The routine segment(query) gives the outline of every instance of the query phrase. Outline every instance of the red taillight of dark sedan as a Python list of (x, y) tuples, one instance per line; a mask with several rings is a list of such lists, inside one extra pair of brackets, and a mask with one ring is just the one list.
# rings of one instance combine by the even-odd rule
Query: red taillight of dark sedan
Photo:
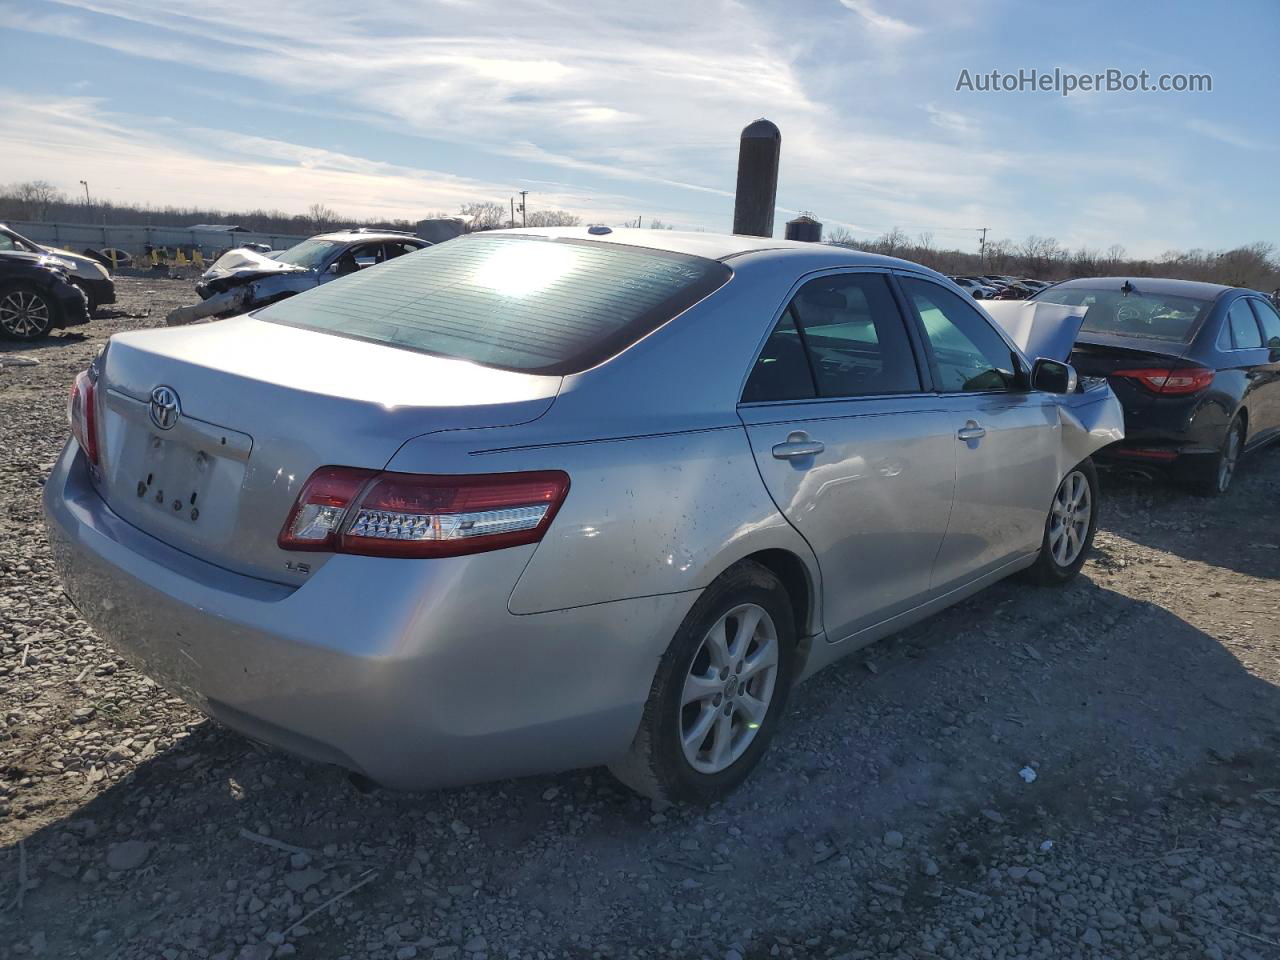
[(1196, 393), (1208, 387), (1213, 381), (1215, 371), (1202, 367), (1172, 368), (1151, 368), (1116, 370), (1110, 375), (1136, 380), (1144, 387), (1154, 393), (1161, 395), (1188, 395)]

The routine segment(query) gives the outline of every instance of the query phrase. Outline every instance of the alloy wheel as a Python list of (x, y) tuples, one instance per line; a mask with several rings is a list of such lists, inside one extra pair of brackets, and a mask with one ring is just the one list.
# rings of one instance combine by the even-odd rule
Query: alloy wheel
[(686, 675), (680, 702), (679, 733), (685, 758), (696, 771), (705, 774), (721, 773), (741, 757), (756, 737), (773, 700), (779, 665), (779, 643), (777, 629), (767, 610), (755, 603), (737, 605), (723, 616), (706, 633)]
[(51, 318), (49, 303), (43, 296), (23, 289), (12, 290), (0, 297), (0, 328), (16, 338), (27, 338), (40, 334), (51, 326)]
[(1055, 563), (1061, 567), (1068, 567), (1078, 558), (1085, 545), (1092, 512), (1091, 494), (1088, 481), (1083, 472), (1076, 470), (1068, 474), (1061, 483), (1053, 501), (1049, 534), (1049, 546)]

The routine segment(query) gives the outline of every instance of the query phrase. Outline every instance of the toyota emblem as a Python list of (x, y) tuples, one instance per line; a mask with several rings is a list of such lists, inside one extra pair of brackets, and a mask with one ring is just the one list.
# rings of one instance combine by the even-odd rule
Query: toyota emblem
[(149, 415), (152, 422), (158, 429), (169, 430), (176, 424), (181, 414), (179, 398), (175, 390), (171, 387), (162, 385), (155, 387), (151, 393), (149, 408)]

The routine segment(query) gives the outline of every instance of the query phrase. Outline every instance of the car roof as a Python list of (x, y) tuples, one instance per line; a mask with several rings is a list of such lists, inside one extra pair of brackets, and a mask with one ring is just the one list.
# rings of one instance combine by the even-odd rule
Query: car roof
[(918, 264), (896, 258), (869, 253), (838, 245), (716, 233), (628, 228), (610, 228), (608, 233), (591, 234), (586, 226), (563, 228), (520, 228), (485, 232), (494, 235), (509, 234), (572, 239), (666, 251), (722, 261), (749, 254), (759, 254), (766, 258), (783, 257), (788, 259), (806, 257), (816, 264), (812, 269), (821, 269), (824, 263), (834, 266), (866, 266), (899, 267), (938, 276), (936, 272)]
[(1085, 288), (1119, 291), (1125, 283), (1131, 284), (1134, 292), (1182, 296), (1192, 299), (1213, 300), (1224, 293), (1238, 288), (1214, 283), (1168, 278), (1140, 277), (1096, 277), (1072, 279), (1053, 285), (1052, 289)]
[(383, 232), (342, 230), (313, 236), (308, 239), (341, 242), (349, 242), (391, 240), (412, 240), (424, 244), (428, 242), (414, 235), (401, 232)]

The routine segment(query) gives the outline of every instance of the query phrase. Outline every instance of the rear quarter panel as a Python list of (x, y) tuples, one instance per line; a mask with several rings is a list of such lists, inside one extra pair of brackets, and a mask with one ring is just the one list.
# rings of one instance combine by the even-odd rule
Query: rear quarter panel
[(798, 271), (735, 264), (735, 274), (725, 287), (605, 364), (567, 378), (550, 411), (534, 422), (507, 429), (443, 432), (419, 438), (399, 450), (387, 469), (411, 472), (455, 473), (558, 469), (568, 472), (572, 483), (564, 504), (510, 596), (511, 612), (526, 614), (615, 600), (701, 589), (736, 561), (757, 550), (781, 548), (800, 557), (815, 591), (820, 583), (816, 559), (805, 541), (777, 510), (761, 479), (736, 407), (743, 380)]
[(760, 478), (744, 429), (740, 425), (642, 436), (478, 450), (480, 444), (514, 438), (518, 430), (464, 431), (425, 438), (394, 457), (389, 469), (413, 472), (480, 473), (559, 469), (569, 473), (571, 486), (561, 509), (521, 575), (508, 601), (513, 614), (531, 614), (617, 600), (702, 589), (732, 564), (758, 550), (783, 548), (804, 561), (815, 589), (818, 581), (816, 560), (806, 542), (776, 509)]

